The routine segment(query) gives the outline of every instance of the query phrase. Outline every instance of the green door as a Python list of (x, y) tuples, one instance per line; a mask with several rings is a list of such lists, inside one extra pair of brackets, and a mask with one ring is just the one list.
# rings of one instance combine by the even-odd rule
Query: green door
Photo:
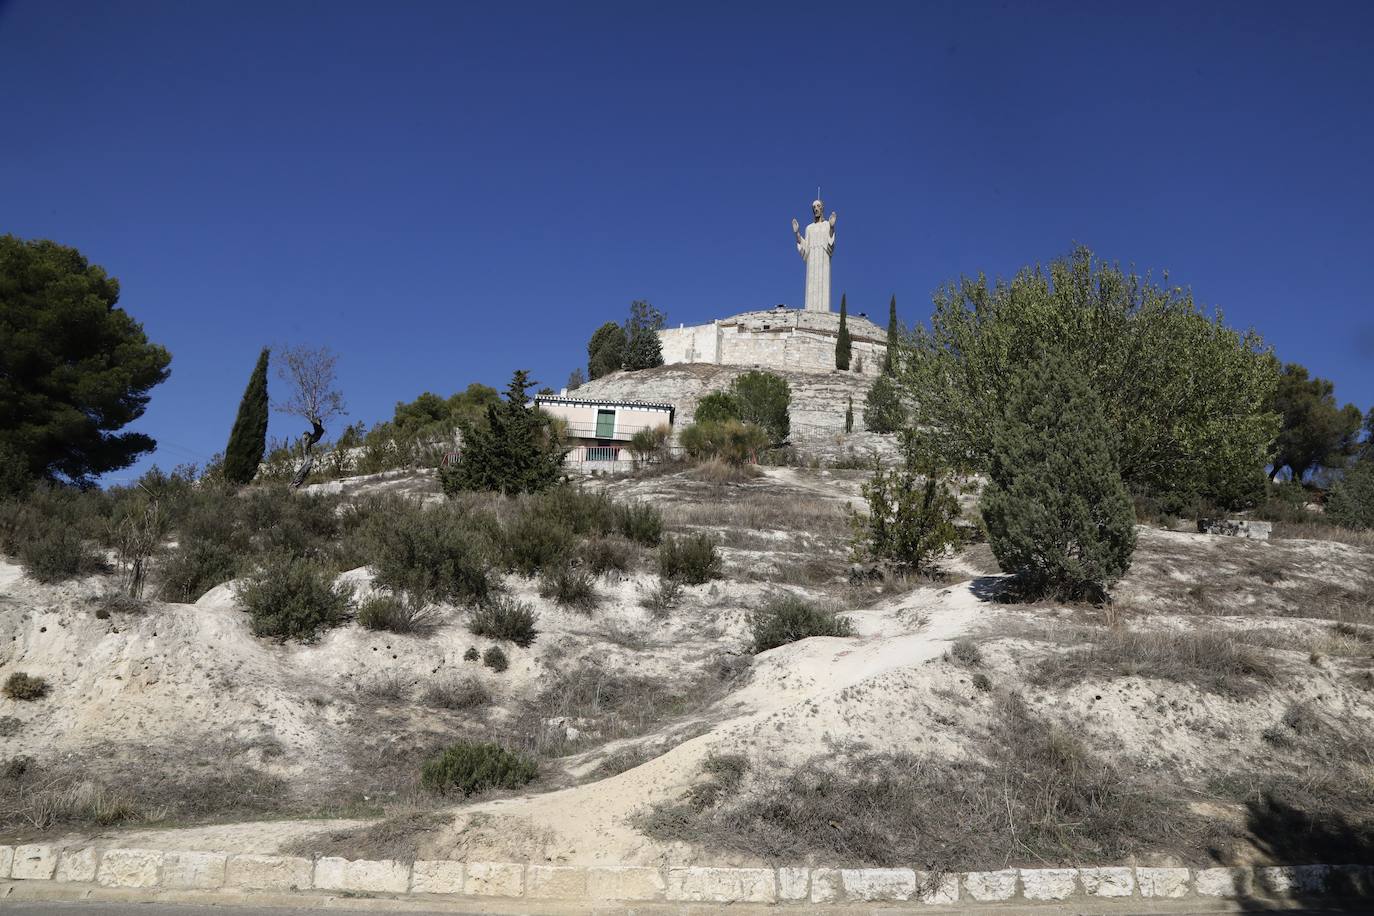
[(596, 438), (613, 438), (615, 429), (615, 410), (598, 410), (596, 428)]

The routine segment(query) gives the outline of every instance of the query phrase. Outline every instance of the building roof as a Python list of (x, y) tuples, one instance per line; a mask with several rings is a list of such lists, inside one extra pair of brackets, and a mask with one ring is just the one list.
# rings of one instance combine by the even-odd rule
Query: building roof
[(572, 396), (556, 395), (537, 395), (534, 400), (538, 403), (614, 407), (626, 407), (646, 409), (655, 409), (673, 411), (676, 406), (670, 403), (633, 400), (618, 400), (591, 398), (580, 398)]

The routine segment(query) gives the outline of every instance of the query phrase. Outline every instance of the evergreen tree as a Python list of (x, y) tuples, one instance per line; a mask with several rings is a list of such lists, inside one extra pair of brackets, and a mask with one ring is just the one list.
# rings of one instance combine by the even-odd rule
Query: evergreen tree
[(263, 347), (242, 398), (225, 452), (222, 470), (225, 479), (233, 484), (244, 485), (250, 483), (257, 472), (265, 451), (269, 412), (267, 377), (270, 349)]
[(1363, 416), (1353, 403), (1338, 409), (1334, 394), (1334, 384), (1326, 379), (1311, 377), (1304, 366), (1291, 363), (1284, 366), (1278, 382), (1274, 407), (1282, 416), (1282, 424), (1276, 440), (1276, 454), (1271, 466), (1271, 477), (1277, 477), (1284, 467), (1289, 468), (1292, 480), (1300, 482), (1308, 470), (1324, 465), (1337, 467), (1358, 450)]
[(842, 294), (839, 324), (835, 354), (836, 368), (843, 371), (848, 371), (850, 367), (852, 348), (850, 334), (847, 327), (847, 307), (846, 296)]
[(458, 459), (440, 471), (444, 492), (450, 495), (462, 491), (498, 491), (508, 496), (541, 491), (558, 482), (562, 475), (562, 462), (568, 451), (547, 415), (530, 403), (528, 390), (534, 386), (525, 370), (516, 370), (509, 384), (504, 401), (488, 406), (485, 424), (465, 418), (458, 420), (463, 442)]
[(891, 298), (890, 303), (885, 356), (881, 372), (890, 373), (894, 369), (895, 354), (900, 338), (900, 328), (898, 321), (894, 294)]
[(731, 386), (730, 395), (736, 407), (738, 419), (747, 424), (753, 424), (765, 430), (774, 444), (786, 441), (790, 433), (790, 387), (786, 380), (775, 374), (757, 370), (752, 370), (735, 378)]
[(1135, 545), (1134, 510), (1112, 453), (1109, 427), (1088, 383), (1061, 354), (1044, 354), (1018, 367), (1007, 385), (1008, 396), (995, 419), (988, 478), (980, 505), (992, 549), (1002, 569), (1018, 574), (1031, 594), (1054, 594), (1067, 598), (1105, 599), (1107, 587), (1127, 571)]
[(1326, 518), (1336, 525), (1359, 530), (1374, 528), (1374, 457), (1364, 457), (1345, 473), (1344, 477), (1333, 486), (1326, 501)]
[(621, 369), (624, 359), (626, 344), (625, 330), (616, 322), (606, 322), (593, 333), (588, 345), (588, 378), (594, 380)]
[(854, 419), (853, 408), (852, 395), (847, 398), (847, 406), (845, 414), (845, 433), (850, 434), (853, 430), (853, 423)]
[(639, 370), (664, 365), (658, 333), (664, 326), (665, 316), (646, 301), (636, 299), (631, 305), (631, 311), (625, 325), (625, 345), (623, 367), (628, 370)]
[(942, 465), (938, 454), (913, 430), (903, 430), (900, 439), (902, 463), (888, 472), (875, 457), (875, 475), (861, 490), (870, 508), (867, 516), (851, 514), (856, 546), (861, 553), (875, 560), (898, 564), (918, 573), (925, 571), (959, 540), (955, 522), (960, 514), (957, 497), (949, 482), (950, 470)]
[(871, 432), (882, 433), (893, 433), (905, 427), (908, 422), (907, 412), (902, 400), (900, 389), (890, 374), (882, 373), (873, 383), (866, 394), (863, 420), (865, 429)]
[(569, 391), (573, 391), (581, 387), (586, 382), (586, 377), (580, 368), (576, 368), (570, 373), (566, 387)]

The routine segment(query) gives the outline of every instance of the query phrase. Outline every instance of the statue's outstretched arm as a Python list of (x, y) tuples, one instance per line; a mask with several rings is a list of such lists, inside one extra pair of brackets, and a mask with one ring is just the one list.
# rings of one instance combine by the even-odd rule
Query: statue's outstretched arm
[(807, 256), (805, 241), (799, 230), (800, 226), (798, 221), (794, 218), (792, 221), (792, 226), (798, 251), (804, 261)]

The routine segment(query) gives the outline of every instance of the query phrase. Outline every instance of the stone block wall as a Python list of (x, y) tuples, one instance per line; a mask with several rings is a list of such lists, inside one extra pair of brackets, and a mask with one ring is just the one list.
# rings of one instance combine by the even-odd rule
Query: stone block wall
[[(838, 313), (814, 313), (780, 308), (772, 310), (745, 313), (703, 325), (687, 326), (660, 331), (660, 341), (665, 364), (695, 363), (809, 372), (828, 372), (835, 369), (834, 357), (839, 321)], [(886, 350), (886, 331), (865, 318), (850, 315), (847, 320), (852, 342), (851, 370), (870, 378), (878, 375)]]

